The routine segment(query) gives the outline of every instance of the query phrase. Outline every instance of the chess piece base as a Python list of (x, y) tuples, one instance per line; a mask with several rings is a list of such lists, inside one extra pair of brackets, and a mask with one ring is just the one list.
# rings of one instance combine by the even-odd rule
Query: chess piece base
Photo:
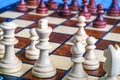
[(80, 16), (82, 15), (86, 17), (86, 19), (90, 19), (91, 14), (89, 12), (87, 13), (79, 13), (79, 17)]
[(28, 49), (24, 52), (26, 53), (25, 56), (26, 58), (34, 60), (37, 60), (39, 56), (39, 50), (37, 49), (30, 49), (32, 50)]
[(58, 8), (58, 4), (54, 2), (52, 3), (48, 3), (46, 4), (48, 8), (53, 9), (57, 9)]
[(71, 15), (71, 11), (69, 10), (60, 10), (60, 11), (59, 15), (65, 17), (70, 16)]
[(20, 5), (17, 5), (17, 10), (23, 12), (27, 11), (28, 9), (26, 4), (21, 4), (23, 5), (18, 4)]
[(93, 23), (93, 27), (96, 28), (102, 28), (106, 27), (106, 24), (108, 24), (104, 21), (96, 21)]
[(44, 7), (40, 8), (37, 8), (36, 12), (39, 14), (44, 14), (48, 13), (48, 8)]
[(112, 8), (108, 10), (107, 15), (110, 16), (120, 16), (120, 10), (118, 9), (117, 9)]
[[(19, 60), (15, 60), (12, 62), (5, 62), (5, 61), (1, 59), (0, 62), (0, 72), (9, 74), (10, 72), (10, 74), (13, 73), (19, 72), (22, 68), (22, 62)], [(14, 61), (15, 61), (15, 62), (14, 63)]]
[(55, 76), (56, 72), (56, 70), (53, 65), (52, 63), (50, 64), (43, 65), (39, 64), (35, 64), (32, 71), (32, 74), (37, 77), (42, 78), (47, 78)]

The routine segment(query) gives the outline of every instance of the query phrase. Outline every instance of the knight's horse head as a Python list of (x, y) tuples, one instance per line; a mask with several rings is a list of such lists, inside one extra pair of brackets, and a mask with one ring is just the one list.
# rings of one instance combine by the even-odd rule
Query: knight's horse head
[(107, 50), (104, 51), (104, 55), (106, 58), (106, 60), (104, 64), (104, 69), (107, 73), (109, 75), (116, 75), (120, 74), (120, 69), (119, 71), (120, 65), (120, 49), (118, 45), (112, 46), (114, 45), (109, 45)]

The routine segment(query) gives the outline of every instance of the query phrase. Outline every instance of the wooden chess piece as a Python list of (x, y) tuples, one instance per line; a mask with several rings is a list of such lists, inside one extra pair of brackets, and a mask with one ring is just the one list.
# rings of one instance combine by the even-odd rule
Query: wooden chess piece
[[(4, 45), (0, 43), (0, 58), (3, 58), (5, 51), (5, 46)], [(3, 32), (1, 28), (0, 30), (0, 40), (4, 39), (3, 38)]]
[(32, 28), (30, 31), (30, 36), (31, 34), (30, 40), (31, 38), (31, 43), (28, 49), (26, 49), (25, 53), (25, 57), (29, 59), (36, 60), (38, 59), (39, 55), (39, 51), (35, 46), (37, 42), (38, 38), (38, 36), (35, 30), (35, 28)]
[(79, 16), (78, 19), (78, 24), (77, 25), (79, 28), (75, 35), (73, 37), (73, 42), (81, 42), (85, 47), (87, 45), (86, 40), (88, 36), (85, 31), (84, 28), (85, 24), (86, 25), (85, 21), (86, 23), (86, 19), (85, 16)]
[(73, 55), (73, 57), (71, 59), (73, 63), (73, 65), (70, 71), (63, 79), (64, 80), (88, 80), (88, 76), (84, 70), (82, 64), (85, 60), (84, 57), (82, 57), (85, 52), (85, 49), (83, 45), (79, 42), (75, 43), (74, 43), (73, 47), (72, 45), (71, 51)]
[(17, 10), (23, 12), (27, 11), (28, 9), (26, 2), (24, 0), (20, 0), (19, 4), (17, 6)]
[(57, 9), (58, 8), (58, 4), (53, 0), (49, 0), (46, 5), (49, 9)]
[(91, 14), (96, 15), (97, 13), (97, 8), (95, 0), (91, 0), (89, 1), (88, 10), (89, 10)]
[(104, 55), (106, 58), (106, 60), (103, 66), (103, 68), (107, 75), (106, 76), (99, 79), (99, 80), (120, 80), (120, 79), (118, 79), (118, 77), (120, 74), (120, 68), (119, 70), (120, 66), (120, 59), (119, 61), (120, 57), (120, 49), (118, 45), (115, 45), (114, 47), (111, 45), (110, 45), (107, 47), (109, 48), (104, 51)]
[(22, 68), (22, 62), (16, 57), (14, 49), (14, 45), (17, 44), (18, 40), (14, 37), (16, 35), (14, 34), (15, 28), (19, 25), (17, 25), (9, 20), (8, 18), (5, 23), (4, 21), (0, 26), (2, 28), (4, 33), (3, 38), (1, 42), (4, 46), (5, 44), (5, 53), (3, 58), (1, 59), (0, 60), (0, 72), (9, 74), (19, 72)]
[(67, 2), (68, 4), (68, 0), (62, 0), (64, 1), (64, 5), (63, 5), (61, 10), (59, 11), (59, 15), (65, 17), (72, 15), (71, 14), (71, 12), (69, 8)]
[(37, 13), (40, 14), (44, 14), (48, 13), (48, 8), (47, 8), (45, 3), (44, 0), (40, 0), (40, 3), (36, 10)]
[(78, 0), (72, 0), (72, 2), (70, 6), (69, 5), (70, 10), (77, 11), (80, 9), (80, 5), (78, 4)]
[(87, 0), (83, 0), (83, 3), (82, 10), (80, 10), (79, 15), (80, 17), (82, 15), (86, 17), (86, 19), (90, 19), (91, 14), (88, 10), (87, 5), (88, 7), (88, 3)]
[(49, 37), (52, 31), (52, 28), (50, 27), (48, 27), (48, 20), (44, 19), (41, 19), (39, 23), (40, 26), (37, 28), (36, 29), (37, 34), (38, 34), (40, 42), (39, 40), (39, 43), (35, 46), (40, 50), (40, 54), (38, 59), (34, 65), (32, 70), (32, 74), (37, 77), (42, 78), (47, 78), (52, 77), (56, 74), (56, 70), (52, 62), (49, 57), (49, 52), (48, 51), (51, 47), (51, 46), (48, 41), (49, 39)]
[(39, 4), (38, 0), (28, 0), (28, 5), (33, 6), (38, 6), (38, 2)]
[(120, 16), (120, 8), (118, 4), (118, 0), (112, 0), (112, 4), (108, 11), (107, 10), (107, 15), (112, 16)]
[(96, 39), (93, 37), (91, 36), (86, 39), (87, 44), (86, 48), (87, 52), (85, 56), (85, 61), (83, 63), (84, 69), (90, 70), (94, 70), (99, 68), (99, 62), (96, 56), (95, 57), (94, 49), (96, 48), (95, 43), (96, 43)]
[(106, 27), (106, 23), (107, 24), (103, 17), (104, 9), (103, 11), (104, 7), (102, 4), (99, 4), (98, 7), (98, 13), (96, 18), (94, 22), (93, 23), (93, 27), (98, 28), (102, 28)]

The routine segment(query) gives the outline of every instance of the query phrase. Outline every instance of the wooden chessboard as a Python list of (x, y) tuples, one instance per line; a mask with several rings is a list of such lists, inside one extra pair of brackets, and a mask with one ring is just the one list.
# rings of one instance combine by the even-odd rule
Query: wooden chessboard
[[(64, 18), (66, 17), (60, 17), (57, 12), (53, 10), (49, 10), (47, 14), (38, 14), (35, 12), (35, 8), (37, 7), (29, 6), (28, 12), (18, 12), (15, 8), (15, 6), (12, 6), (5, 9), (8, 9), (0, 14), (0, 22), (1, 22), (6, 18), (12, 18), (14, 23), (18, 24), (19, 25), (15, 31), (16, 37), (19, 41), (15, 46), (15, 51), (17, 56), (23, 63), (23, 68), (20, 72), (13, 74), (2, 74), (2, 71), (0, 75), (1, 76), (5, 79), (2, 80), (62, 80), (66, 74), (70, 71), (72, 64), (71, 58), (72, 56), (70, 49), (72, 44), (71, 39), (78, 29), (77, 25), (77, 11), (72, 11), (72, 12), (71, 16)], [(25, 49), (28, 48), (28, 47), (30, 43), (31, 42), (29, 38), (30, 36), (29, 31), (31, 28), (35, 28), (38, 27), (38, 20), (42, 19), (44, 18), (48, 19), (49, 23), (49, 26), (52, 27), (53, 31), (51, 35), (50, 36), (50, 40), (49, 40), (52, 47), (49, 51), (50, 57), (53, 62), (55, 65), (57, 70), (57, 74), (54, 77), (46, 79), (42, 79), (34, 77), (31, 72), (33, 66), (35, 62), (35, 60), (30, 60), (25, 58)], [(114, 17), (108, 16), (104, 14), (104, 17), (107, 22), (107, 27), (102, 29), (94, 28), (92, 26), (93, 20), (97, 17), (95, 16), (91, 16), (91, 18), (86, 22), (87, 24), (87, 26), (85, 26), (85, 29), (88, 35), (90, 36), (94, 36), (97, 40), (96, 46), (95, 53), (97, 57), (100, 61), (100, 68), (96, 70), (93, 71), (85, 70), (89, 75), (89, 80), (96, 80), (100, 77), (104, 76), (105, 74), (105, 73), (102, 67), (105, 60), (104, 54), (104, 50), (107, 49), (108, 45), (111, 44), (116, 44), (120, 45), (120, 16), (118, 17)]]

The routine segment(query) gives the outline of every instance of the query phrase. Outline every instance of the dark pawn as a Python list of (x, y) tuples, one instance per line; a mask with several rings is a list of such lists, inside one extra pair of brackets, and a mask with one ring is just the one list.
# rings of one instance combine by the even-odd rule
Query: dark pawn
[(96, 15), (97, 13), (97, 8), (95, 0), (90, 0), (88, 7), (88, 11), (89, 10), (91, 14)]
[(118, 0), (113, 0), (112, 3), (112, 4), (110, 8), (107, 13), (107, 15), (112, 16), (120, 16), (120, 9), (118, 4)]
[(37, 6), (39, 2), (37, 1), (39, 0), (28, 0), (28, 5), (33, 6)]
[(69, 8), (70, 8), (70, 10), (76, 11), (80, 9), (80, 7), (78, 3), (78, 0), (72, 0), (72, 2)]
[(59, 12), (60, 16), (62, 16), (66, 17), (71, 15), (71, 12), (69, 8), (67, 2), (69, 1), (67, 0), (62, 0), (64, 1), (64, 5), (63, 5), (61, 10)]
[(87, 6), (88, 4), (87, 0), (83, 0), (83, 3), (82, 10), (80, 10), (79, 15), (80, 17), (82, 15), (86, 17), (86, 19), (89, 19), (91, 15), (91, 14), (88, 10)]
[(50, 1), (46, 4), (49, 9), (57, 9), (58, 8), (58, 4), (53, 0), (48, 0)]
[(26, 2), (24, 0), (20, 0), (19, 4), (17, 6), (17, 10), (23, 12), (27, 11), (28, 9)]
[(103, 11), (104, 7), (102, 4), (99, 4), (98, 7), (98, 12), (97, 17), (93, 23), (93, 27), (98, 28), (102, 28), (106, 27), (106, 23), (107, 24), (103, 17), (104, 9)]
[(40, 3), (38, 7), (37, 8), (36, 12), (40, 14), (46, 14), (48, 11), (48, 9), (45, 4), (44, 0), (40, 0)]

